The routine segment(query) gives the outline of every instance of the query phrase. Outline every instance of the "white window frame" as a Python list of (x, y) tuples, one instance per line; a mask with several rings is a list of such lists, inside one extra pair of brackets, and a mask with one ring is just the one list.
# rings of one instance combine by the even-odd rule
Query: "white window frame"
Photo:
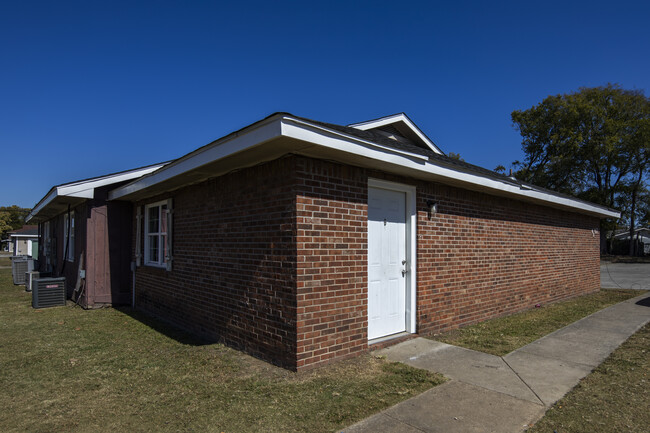
[[(64, 250), (67, 243), (67, 254), (65, 260), (69, 262), (74, 262), (75, 227), (75, 214), (74, 209), (68, 213), (64, 214)], [(68, 222), (70, 219), (70, 226), (68, 226)], [(70, 231), (68, 231), (68, 227), (70, 227)]]
[[(169, 235), (169, 217), (167, 221), (167, 232), (160, 232), (162, 217), (162, 207), (163, 205), (167, 206), (167, 210), (169, 210), (169, 201), (167, 200), (157, 202), (145, 205), (144, 218), (144, 265), (149, 266), (163, 268), (167, 268), (167, 258), (164, 253), (165, 244)], [(158, 207), (159, 231), (155, 233), (149, 233), (149, 209), (153, 208)], [(158, 243), (158, 260), (156, 261), (151, 260), (150, 255), (150, 244), (152, 236), (156, 236), (156, 240)]]

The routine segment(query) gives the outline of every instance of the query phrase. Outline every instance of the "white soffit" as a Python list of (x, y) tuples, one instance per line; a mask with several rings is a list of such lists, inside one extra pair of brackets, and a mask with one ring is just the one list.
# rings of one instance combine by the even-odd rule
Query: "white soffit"
[(392, 125), (401, 123), (407, 127), (416, 137), (432, 151), (438, 154), (444, 154), (408, 117), (405, 113), (399, 113), (397, 114), (363, 122), (347, 125), (347, 126), (361, 130), (367, 130), (376, 129), (388, 125)]
[[(123, 199), (127, 200), (144, 197), (146, 189), (186, 174), (221, 159), (237, 154), (246, 155), (246, 151), (253, 149), (263, 150), (266, 143), (269, 155), (271, 155), (276, 144), (275, 140), (283, 137), (292, 138), (307, 145), (296, 146), (291, 152), (309, 155), (319, 149), (343, 163), (352, 160), (357, 161), (361, 158), (366, 161), (364, 165), (420, 179), (464, 186), (469, 189), (478, 190), (544, 204), (603, 217), (620, 217), (619, 212), (593, 204), (539, 190), (532, 186), (525, 186), (464, 171), (454, 167), (432, 162), (428, 157), (400, 150), (369, 141), (302, 119), (285, 114), (277, 114), (196, 150), (184, 156), (155, 172), (137, 179), (130, 183), (109, 192), (109, 200)], [(257, 160), (231, 167), (232, 170), (261, 162)]]
[(275, 115), (235, 133), (231, 134), (210, 144), (202, 147), (170, 163), (163, 169), (109, 192), (109, 200), (121, 199), (155, 185), (203, 166), (220, 159), (259, 145), (270, 140), (281, 136), (281, 126), (279, 120), (283, 116)]
[(150, 173), (162, 167), (166, 163), (162, 163), (127, 171), (69, 183), (53, 187), (47, 195), (42, 199), (37, 204), (26, 218), (26, 222), (32, 219), (45, 209), (58, 198), (67, 197), (82, 199), (90, 199), (94, 198), (94, 190), (97, 188), (134, 179)]

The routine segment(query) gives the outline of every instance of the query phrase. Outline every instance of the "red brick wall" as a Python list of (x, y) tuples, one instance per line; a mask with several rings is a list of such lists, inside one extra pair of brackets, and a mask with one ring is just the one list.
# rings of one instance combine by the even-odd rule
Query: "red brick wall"
[(229, 344), (282, 366), (295, 369), (296, 325), (295, 269), (296, 265), (294, 236), (295, 204), (293, 159), (286, 158), (229, 174), (175, 191), (169, 195), (160, 196), (135, 204), (139, 206), (173, 197), (173, 267), (171, 271), (145, 266), (139, 267), (136, 274), (136, 306), (203, 336)]
[[(137, 306), (198, 333), (224, 341), (277, 364), (296, 369), (316, 366), (332, 360), (351, 356), (367, 349), (367, 177), (381, 178), (416, 186), (418, 216), (417, 327), (420, 334), (442, 331), (599, 289), (599, 244), (598, 219), (467, 190), (383, 174), (379, 172), (303, 157), (291, 156), (213, 179), (138, 204), (143, 204), (174, 197), (173, 270), (169, 271), (143, 266), (137, 270)], [(431, 199), (439, 203), (439, 213), (429, 220), (425, 202)]]
[[(438, 184), (418, 181), (324, 161), (299, 158), (297, 196), (298, 320), (298, 367), (314, 366), (332, 359), (351, 355), (367, 348), (367, 178), (374, 177), (416, 186), (418, 218), (417, 329), (420, 334), (444, 331), (532, 307), (538, 303), (549, 303), (599, 289), (599, 222), (596, 218)], [(435, 200), (439, 205), (439, 213), (429, 220), (426, 200)]]
[(367, 348), (367, 210), (367, 178), (363, 172), (355, 168), (300, 157), (297, 169), (297, 197), (296, 202), (297, 236), (298, 367), (314, 366), (332, 359), (350, 356)]
[[(600, 286), (599, 253), (599, 220), (596, 218), (442, 185), (418, 183), (418, 329), (420, 333), (438, 332), (481, 321), (547, 303), (598, 290)], [(426, 210), (426, 200), (438, 202), (438, 213), (429, 220)]]

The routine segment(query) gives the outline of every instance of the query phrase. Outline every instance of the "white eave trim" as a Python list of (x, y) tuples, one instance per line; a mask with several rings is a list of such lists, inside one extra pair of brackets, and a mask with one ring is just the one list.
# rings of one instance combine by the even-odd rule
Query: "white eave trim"
[(166, 164), (156, 164), (147, 167), (86, 180), (73, 182), (55, 187), (35, 206), (26, 218), (26, 222), (37, 216), (40, 211), (44, 209), (53, 201), (58, 197), (73, 197), (77, 198), (90, 199), (94, 198), (94, 190), (97, 188), (117, 183), (134, 179), (150, 173), (164, 166)]
[(258, 146), (275, 138), (286, 137), (297, 139), (309, 145), (332, 149), (341, 152), (363, 157), (400, 168), (399, 173), (404, 173), (404, 167), (416, 178), (443, 181), (450, 178), (456, 182), (473, 186), (477, 189), (499, 191), (509, 196), (532, 199), (552, 206), (565, 208), (602, 217), (619, 218), (620, 212), (567, 197), (559, 196), (538, 190), (532, 186), (525, 186), (462, 171), (449, 167), (433, 163), (425, 156), (396, 149), (385, 146), (283, 114), (279, 114), (214, 142), (187, 155), (155, 172), (109, 192), (109, 200), (119, 199), (134, 194), (187, 172), (236, 153)]
[[(358, 155), (402, 166), (414, 171), (422, 173), (432, 174), (438, 177), (446, 178), (480, 187), (505, 192), (509, 195), (532, 198), (540, 201), (571, 208), (577, 209), (602, 216), (617, 218), (621, 216), (619, 212), (567, 197), (563, 197), (537, 190), (532, 186), (521, 186), (517, 184), (494, 179), (457, 170), (432, 163), (427, 159), (417, 159), (407, 158), (397, 152), (390, 154), (383, 153), (378, 156), (377, 151), (371, 147), (356, 146), (347, 142), (347, 135), (296, 119), (285, 117), (286, 125), (294, 125), (295, 129), (283, 128), (283, 134), (302, 140), (313, 142), (323, 146), (334, 148)], [(338, 137), (324, 137), (316, 132), (320, 130), (325, 130), (330, 134), (340, 136)], [(340, 137), (346, 137), (346, 142), (341, 143)]]
[(569, 208), (577, 209), (604, 217), (620, 218), (620, 212), (592, 204), (567, 197), (558, 196), (544, 191), (536, 190), (534, 186), (527, 185), (523, 186), (481, 176), (459, 171), (444, 167), (428, 163), (426, 169), (430, 173), (443, 177), (449, 178), (478, 186), (508, 193), (509, 195), (532, 198), (541, 201)]
[(280, 115), (271, 117), (253, 125), (240, 132), (234, 133), (190, 153), (167, 165), (163, 169), (109, 192), (109, 200), (117, 200), (126, 196), (140, 191), (209, 163), (256, 146), (281, 135)]
[(444, 154), (404, 113), (397, 114), (381, 118), (348, 125), (350, 127), (365, 131), (371, 129), (379, 128), (383, 126), (401, 122), (405, 123), (431, 150), (438, 154)]

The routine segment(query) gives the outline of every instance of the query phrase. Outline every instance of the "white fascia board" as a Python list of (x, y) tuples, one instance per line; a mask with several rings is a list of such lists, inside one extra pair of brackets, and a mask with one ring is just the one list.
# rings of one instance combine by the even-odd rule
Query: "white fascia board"
[(36, 205), (26, 218), (27, 223), (58, 197), (72, 197), (90, 199), (94, 198), (94, 189), (100, 187), (134, 179), (150, 173), (162, 167), (165, 164), (157, 164), (148, 167), (105, 176), (81, 181), (77, 181), (55, 187)]
[(11, 234), (10, 237), (39, 237), (39, 235), (38, 234), (34, 235), (16, 234)]
[(444, 154), (407, 116), (403, 113), (397, 114), (378, 119), (363, 122), (349, 125), (347, 126), (364, 131), (399, 122), (404, 122), (433, 152), (440, 154)]
[(152, 172), (162, 167), (165, 164), (157, 164), (159, 165), (150, 166), (142, 169), (125, 172), (93, 179), (66, 184), (58, 187), (59, 193), (58, 195), (65, 196), (87, 198), (94, 198), (94, 189), (108, 185), (136, 179)]
[(505, 192), (511, 195), (522, 197), (529, 197), (540, 201), (593, 213), (603, 217), (620, 218), (620, 212), (594, 205), (567, 197), (563, 197), (536, 190), (531, 185), (523, 189), (518, 185), (504, 182), (494, 179), (492, 179), (428, 163), (426, 168), (428, 172), (440, 176), (460, 181), (466, 183), (491, 189)]
[(57, 188), (53, 188), (32, 210), (28, 215), (25, 220), (25, 222), (29, 222), (33, 218), (43, 209), (57, 197)]
[[(642, 232), (641, 237), (648, 237), (642, 233), (649, 232), (650, 232), (650, 229), (644, 228), (639, 228), (634, 230), (633, 235), (634, 236)], [(625, 231), (614, 235), (613, 237), (616, 238), (622, 238), (629, 237), (629, 231)]]
[(509, 196), (533, 199), (540, 202), (606, 217), (618, 218), (620, 213), (609, 209), (576, 200), (539, 191), (532, 187), (520, 187), (520, 185), (465, 172), (432, 163), (424, 156), (384, 146), (286, 115), (278, 115), (222, 139), (189, 154), (155, 172), (109, 192), (109, 200), (115, 200), (138, 192), (162, 182), (223, 158), (263, 144), (268, 141), (283, 136), (291, 138), (315, 145), (390, 164), (400, 168), (399, 172), (404, 173), (404, 168), (413, 171), (413, 177), (448, 179), (483, 189), (500, 191)]
[(115, 200), (142, 190), (212, 162), (258, 145), (281, 135), (280, 116), (274, 116), (250, 128), (228, 136), (189, 154), (167, 165), (163, 169), (109, 192), (109, 200)]
[[(401, 166), (420, 173), (445, 178), (480, 187), (504, 192), (514, 196), (532, 198), (539, 201), (596, 214), (603, 217), (619, 218), (621, 213), (566, 197), (562, 197), (536, 190), (531, 186), (523, 189), (517, 184), (513, 184), (465, 172), (434, 164), (428, 161), (414, 160), (391, 150), (391, 154), (377, 146), (359, 146), (350, 142), (344, 134), (299, 120), (285, 117), (284, 121), (283, 134), (294, 138), (373, 159)], [(324, 131), (328, 135), (323, 135)]]

